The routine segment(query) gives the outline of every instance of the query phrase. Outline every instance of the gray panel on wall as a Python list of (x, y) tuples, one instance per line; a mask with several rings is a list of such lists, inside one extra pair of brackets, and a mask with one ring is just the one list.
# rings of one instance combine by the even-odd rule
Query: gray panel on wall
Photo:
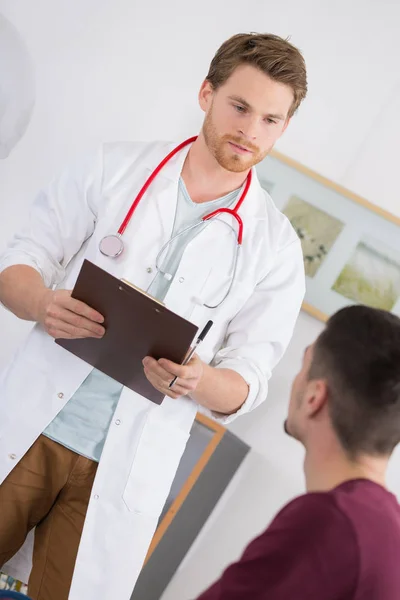
[(227, 430), (222, 439), (175, 517), (144, 567), (137, 581), (131, 600), (159, 600), (182, 560), (190, 548), (198, 534), (249, 450), (248, 446)]

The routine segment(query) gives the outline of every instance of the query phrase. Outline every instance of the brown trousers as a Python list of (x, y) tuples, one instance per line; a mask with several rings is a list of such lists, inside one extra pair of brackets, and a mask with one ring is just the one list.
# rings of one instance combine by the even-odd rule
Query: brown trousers
[(81, 456), (41, 435), (0, 486), (0, 567), (16, 553), (24, 542), (29, 531), (35, 527), (33, 565), (28, 584), (28, 594), (34, 600), (67, 600), (75, 564), (79, 544), (91, 491), (97, 467), (97, 463)]

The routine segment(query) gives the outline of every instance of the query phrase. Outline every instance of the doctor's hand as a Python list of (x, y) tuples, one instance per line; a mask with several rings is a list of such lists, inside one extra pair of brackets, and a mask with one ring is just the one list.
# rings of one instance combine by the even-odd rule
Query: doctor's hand
[(71, 291), (67, 290), (52, 290), (46, 289), (39, 301), (38, 316), (38, 322), (42, 324), (48, 334), (54, 338), (74, 339), (91, 337), (100, 338), (104, 335), (105, 329), (101, 324), (104, 320), (102, 315), (84, 303), (71, 297)]
[[(146, 357), (143, 361), (144, 371), (147, 378), (154, 387), (165, 395), (175, 399), (179, 397), (195, 391), (203, 375), (204, 364), (195, 353), (188, 364), (183, 366), (172, 362), (166, 359), (155, 360), (154, 358)], [(176, 375), (178, 378), (170, 389), (169, 385)]]

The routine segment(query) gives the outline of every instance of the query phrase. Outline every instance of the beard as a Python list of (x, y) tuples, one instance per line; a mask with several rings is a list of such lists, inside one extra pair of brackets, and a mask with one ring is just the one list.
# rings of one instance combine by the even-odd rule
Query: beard
[[(219, 135), (212, 118), (212, 106), (205, 118), (202, 130), (207, 147), (218, 163), (222, 167), (228, 171), (238, 173), (246, 171), (263, 160), (268, 153), (269, 149), (263, 152), (255, 145), (238, 136), (230, 135)], [(230, 148), (228, 142), (234, 143), (251, 151), (248, 156), (241, 154), (235, 154)]]

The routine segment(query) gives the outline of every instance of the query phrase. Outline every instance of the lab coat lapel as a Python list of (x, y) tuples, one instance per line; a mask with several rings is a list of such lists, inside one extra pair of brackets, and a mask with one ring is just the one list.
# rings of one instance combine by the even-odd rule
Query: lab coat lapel
[[(112, 260), (118, 264), (114, 265), (114, 271), (118, 271), (118, 275), (147, 290), (155, 271), (156, 256), (165, 243), (171, 238), (176, 211), (179, 177), (189, 146), (181, 151), (168, 162), (151, 183), (138, 206), (136, 211), (124, 235), (127, 249), (119, 259), (100, 259), (103, 263)], [(151, 154), (143, 164), (143, 174), (140, 178), (140, 184), (134, 195), (138, 193), (144, 183), (151, 175), (164, 157), (173, 149), (176, 145), (165, 145), (155, 153)], [(118, 218), (123, 218), (122, 211)]]
[(167, 163), (153, 182), (151, 195), (155, 206), (155, 218), (159, 224), (162, 230), (162, 246), (171, 239), (174, 224), (178, 194), (178, 186), (179, 180), (185, 159), (190, 148), (190, 144), (184, 148)]

